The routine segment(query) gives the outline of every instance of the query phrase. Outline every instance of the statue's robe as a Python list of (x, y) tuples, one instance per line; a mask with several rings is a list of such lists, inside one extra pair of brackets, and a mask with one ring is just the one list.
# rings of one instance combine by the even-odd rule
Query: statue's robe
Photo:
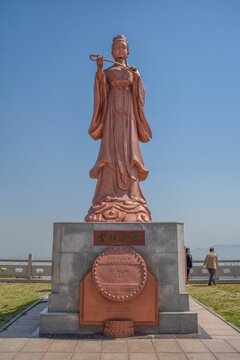
[(90, 177), (94, 178), (98, 178), (98, 182), (93, 200), (93, 204), (103, 201), (108, 197), (112, 199), (127, 200), (136, 200), (142, 202), (146, 201), (138, 182), (145, 180), (148, 174), (148, 171), (144, 164), (140, 150), (139, 141), (144, 142), (148, 142), (152, 136), (151, 131), (144, 114), (145, 89), (138, 72), (135, 76), (129, 71), (120, 67), (113, 66), (103, 71), (100, 81), (97, 72), (95, 77), (94, 94), (94, 109), (92, 121), (89, 130), (90, 136), (95, 140), (101, 139), (101, 145), (97, 161), (90, 172)]

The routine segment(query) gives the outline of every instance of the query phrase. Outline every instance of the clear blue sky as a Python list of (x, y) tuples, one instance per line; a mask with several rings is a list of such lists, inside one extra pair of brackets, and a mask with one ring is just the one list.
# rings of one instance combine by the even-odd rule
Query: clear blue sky
[(146, 101), (145, 112), (153, 133), (152, 141), (141, 146), (144, 161), (150, 172), (142, 187), (152, 213), (153, 221), (183, 221), (185, 225), (185, 243), (193, 248), (219, 244), (240, 244), (240, 46), (240, 0), (171, 0), (95, 1), (65, 0), (0, 0), (0, 196), (1, 210), (0, 219), (1, 257), (24, 256), (31, 252), (37, 257), (51, 257), (52, 235), (52, 223), (61, 221), (82, 222), (90, 206), (96, 184), (95, 180), (89, 178), (89, 171), (97, 157), (100, 143), (92, 140), (88, 134), (93, 105), (93, 82), (97, 64), (89, 60), (89, 54), (98, 53), (111, 60), (111, 45), (113, 36), (122, 33), (128, 38), (130, 50), (129, 63), (138, 67), (146, 89)]

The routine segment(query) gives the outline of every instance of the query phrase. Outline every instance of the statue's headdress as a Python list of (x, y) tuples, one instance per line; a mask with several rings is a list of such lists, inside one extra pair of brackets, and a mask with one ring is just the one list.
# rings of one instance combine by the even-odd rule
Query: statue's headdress
[(120, 34), (116, 36), (113, 38), (113, 43), (116, 41), (125, 41), (127, 44), (128, 46), (128, 43), (126, 37), (122, 34)]

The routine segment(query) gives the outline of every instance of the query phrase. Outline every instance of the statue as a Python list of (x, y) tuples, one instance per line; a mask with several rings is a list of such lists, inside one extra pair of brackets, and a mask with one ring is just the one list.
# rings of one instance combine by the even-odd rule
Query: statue
[[(140, 182), (146, 179), (148, 171), (144, 164), (140, 150), (139, 141), (144, 142), (150, 141), (152, 136), (151, 131), (144, 114), (144, 106), (145, 90), (137, 68), (128, 66), (127, 59), (129, 53), (128, 42), (124, 35), (118, 35), (113, 39), (112, 52), (115, 61), (106, 60), (97, 55), (90, 55), (91, 61), (96, 56), (97, 68), (94, 89), (94, 108), (92, 121), (89, 130), (90, 136), (95, 140), (101, 139), (100, 151), (96, 162), (90, 173), (90, 177), (98, 179), (94, 196), (88, 214), (85, 218), (85, 222), (151, 222), (151, 214), (147, 206), (146, 200), (140, 188)], [(103, 61), (114, 62), (113, 66), (103, 70)]]

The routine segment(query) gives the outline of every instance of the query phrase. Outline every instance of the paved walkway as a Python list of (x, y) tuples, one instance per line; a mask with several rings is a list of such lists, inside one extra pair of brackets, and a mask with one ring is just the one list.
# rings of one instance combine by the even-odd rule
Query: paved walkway
[(37, 338), (38, 334), (37, 329), (39, 325), (39, 313), (47, 305), (43, 303), (36, 306), (25, 315), (20, 318), (7, 329), (0, 334), (0, 360), (113, 360), (211, 360), (215, 359), (224, 360), (240, 360), (240, 333), (223, 321), (192, 300), (190, 300), (192, 309), (198, 312), (199, 316), (199, 335), (156, 335), (140, 337), (135, 337), (127, 339), (107, 340), (100, 339), (90, 340), (55, 339)]

